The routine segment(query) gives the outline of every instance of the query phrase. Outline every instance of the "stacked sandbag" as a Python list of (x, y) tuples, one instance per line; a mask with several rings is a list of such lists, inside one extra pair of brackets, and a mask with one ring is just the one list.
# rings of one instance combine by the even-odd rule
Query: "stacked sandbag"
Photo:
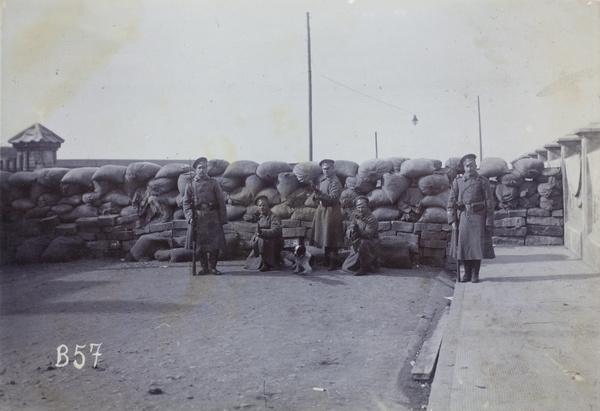
[(127, 167), (124, 177), (124, 183), (123, 188), (126, 193), (131, 196), (141, 187), (145, 186), (148, 181), (156, 176), (156, 175), (161, 168), (159, 165), (149, 162), (138, 162), (132, 163)]
[(504, 159), (496, 157), (487, 157), (482, 159), (478, 172), (481, 175), (488, 178), (497, 177), (507, 173), (510, 171), (507, 163)]
[(342, 185), (345, 185), (346, 179), (350, 177), (355, 178), (358, 172), (359, 164), (353, 161), (345, 160), (335, 160), (334, 167), (335, 165), (335, 172), (340, 181)]
[[(59, 222), (61, 234), (80, 235), (88, 250), (116, 247), (128, 252), (142, 234), (162, 233), (171, 230), (171, 222), (181, 221), (177, 230), (187, 232), (187, 223), (183, 217), (182, 204), (185, 187), (195, 174), (188, 164), (173, 163), (162, 166), (147, 162), (138, 162), (125, 166), (108, 165), (75, 169), (45, 169), (32, 172), (0, 173), (2, 202), (1, 215), (3, 221), (35, 221), (52, 218)], [(460, 170), (459, 158), (450, 158), (443, 169), (441, 161), (424, 158), (413, 159), (392, 157), (385, 159), (371, 159), (360, 164), (340, 159), (335, 162), (335, 171), (344, 188), (340, 199), (344, 220), (349, 221), (354, 212), (354, 201), (358, 195), (365, 195), (384, 235), (404, 236), (419, 250), (439, 256), (448, 230), (446, 208), (452, 179)], [(249, 245), (256, 226), (239, 225), (252, 219), (257, 210), (254, 201), (260, 195), (266, 196), (272, 211), (284, 221), (284, 235), (287, 246), (310, 238), (313, 219), (318, 203), (314, 201), (312, 187), (323, 175), (318, 163), (310, 161), (291, 165), (280, 161), (256, 162), (245, 160), (230, 163), (224, 160), (210, 160), (210, 173), (219, 183), (225, 195), (229, 224), (225, 226), (227, 238), (239, 238), (239, 248), (244, 252)], [(562, 175), (559, 167), (539, 169), (539, 162), (529, 157), (518, 159), (511, 169), (503, 159), (490, 157), (482, 162), (479, 173), (489, 179), (494, 192), (494, 201), (502, 222), (496, 237), (508, 236), (512, 232), (525, 236), (523, 229), (528, 223), (516, 228), (509, 224), (520, 224), (503, 213), (535, 213), (557, 218), (562, 208)], [(556, 234), (557, 228), (535, 228), (537, 235)], [(157, 250), (152, 245), (149, 250), (141, 252), (140, 259), (153, 258)], [(180, 248), (184, 242), (173, 234), (173, 244)], [(80, 244), (76, 238), (65, 242), (77, 248)], [(429, 230), (443, 230), (435, 235)], [(44, 260), (51, 261), (50, 251)], [(158, 242), (164, 248), (164, 238)]]
[[(322, 170), (320, 166), (317, 162), (311, 161), (304, 162), (297, 163), (293, 168), (293, 172), (299, 182), (303, 184), (316, 184), (319, 178), (323, 175)], [(336, 162), (336, 172), (338, 171), (337, 168), (338, 164)]]

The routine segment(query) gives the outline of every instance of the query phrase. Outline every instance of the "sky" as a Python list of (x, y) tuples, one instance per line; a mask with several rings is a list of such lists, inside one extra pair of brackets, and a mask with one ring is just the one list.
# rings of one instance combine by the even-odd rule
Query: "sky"
[[(66, 140), (58, 152), (58, 159), (192, 159), (203, 156), (231, 161), (248, 159), (258, 162), (279, 160), (291, 163), (326, 158), (363, 161), (378, 157), (434, 158), (444, 160), (471, 152), (479, 155), (480, 124), (483, 157), (500, 157), (509, 161), (600, 120), (600, 0), (552, 0), (540, 1), (504, 0), (262, 0), (258, 1), (206, 0), (4, 0), (2, 4), (1, 99), (1, 144), (37, 121)], [(310, 26), (312, 112), (310, 116), (307, 12)], [(308, 145), (312, 118), (312, 154)]]

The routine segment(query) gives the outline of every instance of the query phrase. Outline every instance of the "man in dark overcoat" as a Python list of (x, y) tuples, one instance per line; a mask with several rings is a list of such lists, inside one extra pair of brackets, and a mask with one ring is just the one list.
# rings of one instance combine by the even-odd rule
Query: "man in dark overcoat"
[(360, 196), (355, 199), (354, 203), (356, 207), (355, 215), (352, 223), (347, 232), (347, 234), (351, 242), (351, 252), (345, 260), (342, 267), (344, 271), (353, 272), (355, 276), (359, 276), (377, 272), (380, 267), (380, 254), (379, 223), (377, 219), (372, 213), (368, 205), (369, 201), (367, 197)]
[(193, 241), (191, 237), (193, 218), (195, 212), (195, 221), (196, 243), (195, 252), (202, 268), (198, 274), (209, 274), (220, 275), (221, 273), (216, 267), (220, 250), (225, 248), (225, 238), (222, 226), (228, 222), (224, 194), (217, 180), (208, 176), (208, 163), (206, 157), (200, 157), (192, 164), (197, 174), (186, 186), (182, 204), (185, 217), (190, 226), (188, 230), (188, 248), (192, 248)]
[(479, 282), (479, 275), (481, 260), (495, 258), (491, 237), (494, 223), (494, 206), (493, 193), (488, 179), (477, 174), (476, 155), (468, 154), (461, 158), (461, 164), (465, 173), (457, 176), (452, 183), (447, 205), (448, 223), (452, 225), (453, 229), (458, 229), (458, 243), (456, 259), (463, 262), (465, 273), (462, 282)]
[(272, 212), (269, 206), (267, 196), (260, 196), (255, 199), (255, 203), (258, 208), (258, 214), (249, 216), (243, 216), (245, 221), (257, 223), (257, 230), (252, 240), (252, 250), (246, 261), (245, 269), (258, 269), (263, 272), (268, 271), (274, 268), (280, 268), (282, 264), (281, 252), (283, 249), (284, 242), (282, 234), (282, 223), (281, 218)]
[(344, 235), (342, 211), (340, 202), (340, 198), (342, 191), (342, 186), (338, 178), (335, 173), (334, 164), (334, 160), (324, 159), (319, 164), (322, 170), (323, 175), (314, 189), (314, 200), (318, 205), (313, 220), (311, 239), (311, 244), (317, 247), (323, 247), (325, 254), (325, 263), (329, 271), (337, 269), (339, 265), (338, 256), (338, 250), (344, 246)]

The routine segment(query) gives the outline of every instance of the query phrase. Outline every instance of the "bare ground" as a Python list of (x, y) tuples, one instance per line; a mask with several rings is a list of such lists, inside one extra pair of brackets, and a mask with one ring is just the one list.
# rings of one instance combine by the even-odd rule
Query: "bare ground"
[(382, 269), (379, 274), (361, 277), (319, 269), (309, 276), (296, 276), (291, 271), (267, 272), (245, 271), (238, 261), (219, 263), (224, 275), (191, 277), (188, 263), (136, 263), (114, 260), (91, 260), (72, 263), (1, 267), (0, 410), (55, 410), (125, 410), (268, 410), (418, 410), (428, 402), (429, 384), (414, 381), (409, 373), (418, 348), (414, 347), (415, 334), (440, 268), (422, 267), (409, 270)]

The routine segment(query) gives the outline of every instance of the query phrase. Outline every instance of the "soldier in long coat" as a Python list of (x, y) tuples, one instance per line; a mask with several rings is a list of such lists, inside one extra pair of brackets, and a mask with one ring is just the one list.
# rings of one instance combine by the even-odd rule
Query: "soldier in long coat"
[(448, 223), (458, 230), (458, 245), (456, 258), (463, 262), (465, 273), (464, 278), (459, 280), (466, 282), (470, 281), (474, 283), (478, 283), (481, 260), (495, 258), (491, 237), (494, 221), (494, 206), (493, 193), (488, 179), (478, 174), (476, 170), (476, 156), (472, 154), (467, 154), (460, 160), (465, 173), (457, 176), (452, 183), (447, 205)]
[(260, 271), (268, 271), (274, 268), (280, 268), (282, 264), (281, 252), (283, 249), (284, 242), (282, 234), (282, 223), (280, 217), (276, 215), (270, 210), (267, 197), (265, 196), (259, 196), (255, 201), (259, 211), (257, 215), (246, 217), (245, 215), (244, 220), (257, 223), (257, 230), (252, 240), (253, 249), (246, 261), (245, 269), (260, 269)]
[(220, 275), (221, 273), (216, 267), (220, 250), (225, 248), (225, 238), (222, 226), (228, 222), (224, 194), (217, 180), (208, 176), (208, 163), (206, 157), (200, 157), (192, 164), (196, 172), (195, 178), (186, 185), (182, 206), (185, 217), (189, 224), (187, 245), (190, 250), (193, 243), (192, 234), (192, 224), (195, 216), (196, 247), (194, 251), (201, 264), (202, 269), (198, 274), (209, 274)]
[(319, 163), (323, 173), (318, 185), (314, 189), (314, 201), (319, 203), (313, 219), (311, 242), (315, 247), (323, 247), (325, 252), (325, 263), (329, 271), (337, 269), (339, 265), (338, 256), (338, 250), (344, 246), (344, 235), (342, 211), (340, 202), (340, 198), (342, 191), (342, 186), (338, 178), (335, 174), (334, 161), (329, 159), (324, 159)]
[(345, 271), (353, 272), (355, 276), (365, 275), (371, 273), (378, 272), (380, 265), (379, 259), (380, 255), (379, 224), (377, 219), (372, 213), (368, 205), (369, 201), (367, 197), (360, 196), (355, 199), (356, 213), (352, 224), (349, 228), (347, 233), (352, 245), (351, 252), (343, 263), (342, 269)]

